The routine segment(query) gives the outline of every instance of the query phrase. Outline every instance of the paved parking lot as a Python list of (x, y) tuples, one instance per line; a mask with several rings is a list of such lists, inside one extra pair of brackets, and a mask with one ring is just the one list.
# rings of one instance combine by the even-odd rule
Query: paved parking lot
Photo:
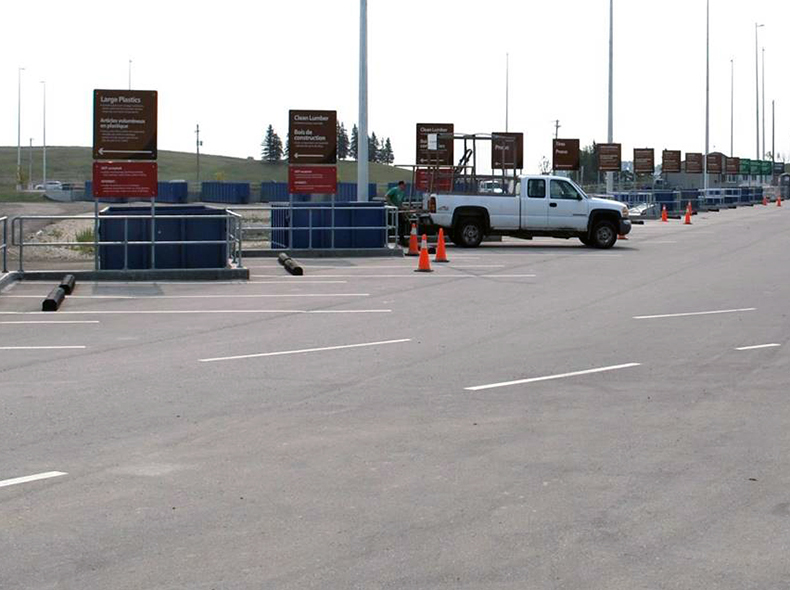
[(415, 259), (304, 260), (305, 277), (291, 277), (272, 259), (249, 259), (249, 283), (80, 284), (58, 313), (37, 312), (52, 284), (21, 282), (0, 295), (0, 424), (4, 444), (0, 462), (0, 588), (222, 588), (497, 589), (790, 588), (790, 406), (787, 402), (790, 211), (772, 205), (695, 216), (693, 226), (647, 222), (611, 251), (590, 250), (575, 240), (506, 241), (472, 250), (448, 249), (451, 262), (428, 274), (414, 273)]

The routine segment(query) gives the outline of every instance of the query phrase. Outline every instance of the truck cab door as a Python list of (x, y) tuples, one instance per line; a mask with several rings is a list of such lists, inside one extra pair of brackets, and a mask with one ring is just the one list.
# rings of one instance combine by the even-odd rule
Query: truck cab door
[(551, 179), (550, 186), (548, 217), (548, 225), (550, 229), (555, 229), (583, 231), (587, 228), (588, 218), (588, 202), (584, 197), (570, 182), (563, 180)]
[(544, 178), (530, 178), (522, 181), (521, 186), (522, 197), (521, 222), (521, 229), (527, 229), (544, 230), (547, 226), (548, 204), (547, 194), (548, 190), (548, 180)]

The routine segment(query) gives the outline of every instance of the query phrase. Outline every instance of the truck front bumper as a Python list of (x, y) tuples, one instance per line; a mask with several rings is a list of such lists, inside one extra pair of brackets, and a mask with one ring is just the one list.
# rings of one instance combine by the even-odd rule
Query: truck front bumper
[(630, 233), (632, 228), (632, 224), (630, 219), (621, 219), (619, 223), (619, 235), (625, 236)]

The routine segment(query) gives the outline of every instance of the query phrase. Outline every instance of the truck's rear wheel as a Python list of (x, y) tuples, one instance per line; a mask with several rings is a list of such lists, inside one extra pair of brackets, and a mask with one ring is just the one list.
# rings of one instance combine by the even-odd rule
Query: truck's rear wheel
[(592, 243), (596, 248), (603, 249), (607, 249), (613, 247), (617, 240), (617, 231), (613, 223), (609, 221), (598, 221), (593, 228), (591, 237), (592, 239)]
[(478, 247), (482, 241), (484, 236), (483, 224), (479, 218), (466, 218), (460, 220), (455, 228), (453, 241), (461, 247), (470, 248)]

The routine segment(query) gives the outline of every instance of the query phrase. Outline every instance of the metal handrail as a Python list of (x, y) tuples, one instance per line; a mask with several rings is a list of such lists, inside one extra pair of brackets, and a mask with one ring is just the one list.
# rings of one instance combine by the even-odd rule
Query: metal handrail
[[(24, 271), (24, 247), (94, 247), (94, 259), (98, 262), (99, 246), (124, 247), (124, 268), (128, 268), (128, 246), (161, 245), (167, 246), (214, 245), (226, 244), (228, 256), (238, 267), (242, 266), (241, 254), (242, 250), (241, 239), (243, 218), (229, 210), (222, 214), (198, 216), (199, 220), (220, 219), (230, 222), (226, 225), (226, 238), (221, 240), (182, 240), (168, 241), (156, 240), (153, 234), (149, 240), (128, 240), (128, 220), (133, 219), (154, 219), (152, 214), (114, 215), (50, 215), (31, 215), (14, 217), (11, 221), (11, 246), (19, 248), (19, 270)], [(37, 220), (58, 221), (67, 220), (94, 221), (111, 220), (124, 222), (124, 240), (99, 241), (97, 234), (91, 243), (74, 241), (42, 242), (26, 241), (24, 234), (24, 222)], [(166, 220), (183, 219), (196, 219), (195, 215), (166, 215)], [(4, 264), (6, 248), (5, 237), (6, 218), (0, 218), (4, 223), (4, 245), (3, 252)]]
[[(386, 230), (386, 243), (391, 247), (397, 244), (398, 216), (398, 208), (390, 205), (383, 205), (386, 220), (384, 226), (345, 226), (335, 225), (335, 212), (347, 210), (360, 211), (358, 207), (351, 205), (340, 205), (330, 202), (332, 206), (304, 203), (299, 203), (299, 207), (294, 207), (290, 202), (280, 201), (281, 206), (265, 205), (256, 205), (236, 206), (227, 211), (235, 213), (253, 211), (288, 213), (293, 220), (293, 211), (302, 212), (310, 212), (314, 211), (331, 212), (331, 220), (329, 225), (313, 225), (313, 215), (308, 214), (308, 227), (293, 227), (292, 223), (280, 228), (266, 227), (261, 229), (265, 232), (288, 231), (288, 243), (293, 244), (294, 233), (301, 232), (308, 232), (308, 248), (284, 247), (271, 246), (270, 250), (312, 250), (312, 244), (313, 230), (320, 230), (329, 231), (331, 238), (331, 247), (334, 248), (335, 233), (339, 231)], [(243, 235), (243, 227), (239, 228)]]
[(7, 264), (7, 253), (8, 245), (7, 241), (8, 225), (8, 216), (0, 217), (0, 222), (2, 222), (3, 230), (2, 242), (0, 248), (2, 251), (2, 273), (8, 273)]

